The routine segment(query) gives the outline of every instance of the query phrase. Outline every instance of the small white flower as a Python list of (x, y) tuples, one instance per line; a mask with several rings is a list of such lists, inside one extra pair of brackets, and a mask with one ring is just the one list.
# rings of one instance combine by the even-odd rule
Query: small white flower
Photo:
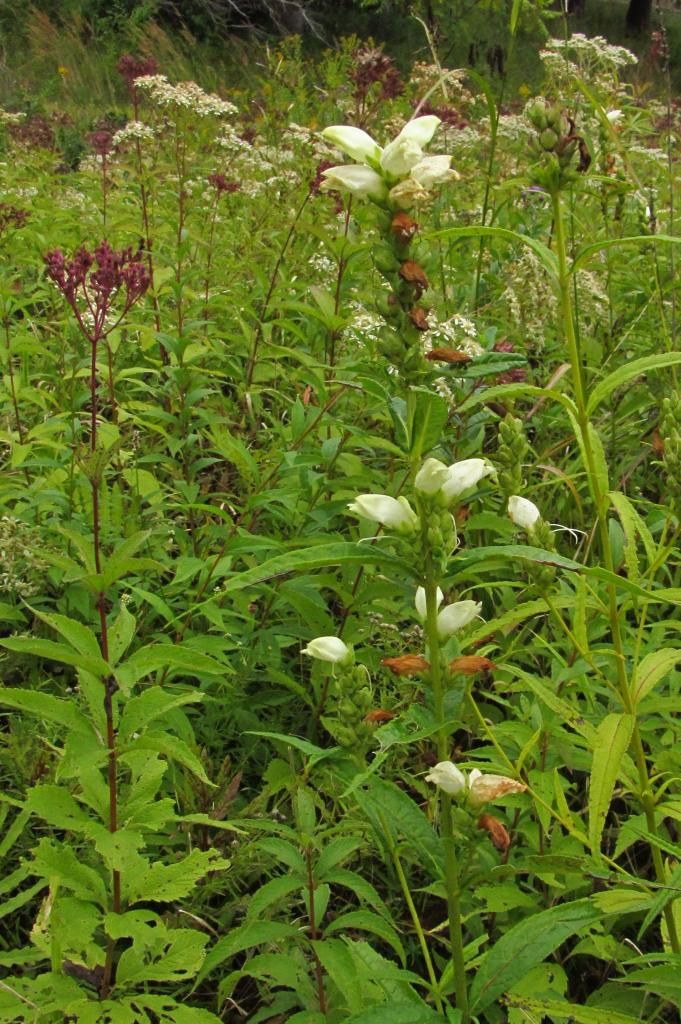
[(418, 517), (405, 498), (401, 497), (397, 499), (383, 494), (365, 494), (357, 497), (354, 501), (347, 506), (349, 510), (359, 516), (381, 524), (387, 527), (404, 532), (411, 532), (418, 525)]
[(614, 109), (607, 111), (606, 116), (611, 125), (615, 126), (619, 124), (623, 119), (623, 112), (619, 109)]
[(423, 158), (411, 168), (410, 177), (423, 187), (430, 190), (436, 185), (459, 179), (460, 175), (450, 167), (452, 157), (448, 155), (434, 155)]
[(322, 137), (336, 146), (354, 160), (364, 163), (377, 163), (381, 156), (381, 148), (370, 135), (361, 129), (351, 126), (335, 125), (322, 130)]
[(482, 604), (471, 600), (464, 600), (448, 605), (439, 612), (437, 622), (438, 634), (441, 641), (445, 641), (452, 635), (472, 622), (480, 614)]
[(494, 473), (494, 468), (484, 460), (479, 458), (470, 458), (453, 464), (448, 469), (447, 477), (441, 489), (444, 497), (447, 502), (451, 501), (478, 484), (485, 477)]
[(518, 495), (514, 495), (509, 498), (508, 505), (508, 514), (512, 522), (521, 529), (528, 531), (532, 529), (541, 518), (541, 514), (537, 506), (528, 499)]
[[(417, 615), (421, 621), (425, 621), (427, 613), (426, 593), (424, 587), (421, 586), (417, 588), (415, 596), (415, 604)], [(436, 592), (437, 602), (438, 609), (444, 598), (442, 590), (438, 587)]]
[(448, 471), (447, 466), (440, 461), (434, 458), (428, 458), (424, 463), (416, 476), (414, 484), (417, 490), (424, 494), (432, 496), (440, 490), (447, 476)]
[(348, 664), (352, 659), (352, 650), (339, 638), (331, 636), (314, 638), (301, 652), (315, 659), (335, 664)]
[(465, 789), (466, 785), (466, 779), (464, 774), (450, 760), (436, 764), (429, 774), (425, 776), (425, 781), (435, 784), (446, 793), (452, 796), (457, 795)]
[(380, 202), (386, 198), (388, 190), (383, 178), (377, 172), (366, 166), (358, 164), (336, 166), (323, 171), (324, 181), (322, 187), (327, 190), (347, 191), (359, 198), (368, 198)]

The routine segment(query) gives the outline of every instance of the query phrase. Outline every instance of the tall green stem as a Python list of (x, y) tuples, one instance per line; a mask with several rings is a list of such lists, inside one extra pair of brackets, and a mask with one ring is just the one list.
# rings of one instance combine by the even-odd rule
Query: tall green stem
[[(569, 271), (560, 191), (556, 189), (552, 194), (555, 246), (559, 270), (560, 305), (564, 335), (572, 371), (577, 427), (595, 507), (604, 567), (614, 575), (614, 565), (607, 519), (607, 494), (603, 493), (593, 445), (593, 435), (588, 416), (583, 366), (575, 327), (571, 295), (571, 275)], [(628, 678), (624, 648), (620, 627), (616, 588), (612, 582), (607, 585), (610, 629), (618, 673), (618, 689), (624, 711), (633, 718), (632, 744), (639, 782), (639, 798), (649, 832), (654, 835), (657, 831), (654, 812), (655, 803), (646, 758)], [(671, 906), (667, 905), (664, 912), (671, 946), (676, 954), (680, 951), (678, 931)], [(657, 846), (651, 844), (651, 853), (657, 881), (664, 886), (668, 883), (661, 852)]]
[[(455, 847), (451, 799), (449, 795), (439, 791), (440, 829), (444, 853), (445, 882), (448, 908), (451, 955), (456, 1002), (462, 1016), (462, 1024), (468, 1024), (470, 1017), (466, 979), (460, 903), (460, 879)], [(427, 555), (425, 588), (426, 600), (426, 635), (430, 665), (434, 710), (438, 726), (437, 739), (438, 760), (443, 761), (448, 759), (449, 747), (448, 731), (445, 724), (444, 693), (437, 622), (438, 610), (437, 588), (438, 584), (437, 574), (431, 558)], [(427, 528), (424, 524), (424, 549), (428, 551)]]

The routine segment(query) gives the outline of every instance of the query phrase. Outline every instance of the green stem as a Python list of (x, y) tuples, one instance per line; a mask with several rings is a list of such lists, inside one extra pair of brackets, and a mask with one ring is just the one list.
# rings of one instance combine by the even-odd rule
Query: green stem
[[(583, 368), (575, 327), (571, 296), (571, 276), (568, 265), (562, 206), (560, 193), (557, 189), (552, 192), (555, 249), (558, 260), (560, 301), (563, 329), (572, 371), (576, 413), (576, 422), (596, 512), (598, 529), (604, 566), (613, 575), (615, 570), (610, 541), (607, 517), (607, 495), (603, 493), (593, 448), (587, 407)], [(639, 798), (649, 832), (654, 835), (657, 831), (654, 813), (655, 800), (651, 785), (646, 758), (628, 678), (624, 648), (620, 626), (616, 587), (610, 582), (607, 586), (611, 638), (616, 658), (619, 694), (624, 711), (633, 717), (632, 745), (639, 781)], [(681, 948), (672, 909), (669, 904), (665, 909), (664, 914), (673, 951), (678, 954)], [(651, 853), (657, 881), (661, 884), (668, 883), (661, 852), (656, 846), (651, 845)]]
[[(440, 829), (444, 853), (445, 882), (448, 908), (451, 957), (457, 1008), (461, 1011), (462, 1024), (468, 1024), (470, 1017), (466, 979), (463, 937), (460, 902), (460, 877), (455, 848), (451, 799), (447, 793), (439, 792)], [(435, 717), (438, 725), (437, 740), (438, 761), (448, 760), (449, 746), (448, 730), (445, 724), (444, 697), (437, 618), (438, 614), (437, 575), (430, 555), (428, 555), (426, 565), (425, 593), (426, 597), (426, 632)], [(422, 518), (424, 534), (423, 538), (424, 550), (429, 551), (427, 533), (427, 518), (424, 514)]]
[(406, 876), (400, 859), (398, 850), (384, 815), (379, 810), (379, 816), (388, 848), (393, 861), (403, 894), (414, 928), (416, 932), (431, 986), (433, 996), (438, 1013), (443, 1014), (443, 1006), (432, 960), (418, 912), (414, 903)]

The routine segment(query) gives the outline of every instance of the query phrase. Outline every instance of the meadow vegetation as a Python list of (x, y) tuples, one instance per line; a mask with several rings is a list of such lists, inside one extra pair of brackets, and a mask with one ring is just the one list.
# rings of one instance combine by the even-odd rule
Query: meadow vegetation
[[(680, 107), (672, 92), (667, 34), (658, 26), (643, 57), (550, 19), (531, 82), (518, 77), (519, 41), (544, 11), (517, 0), (505, 6), (504, 68), (451, 68), (424, 22), (425, 54), (399, 68), (380, 46), (351, 37), (311, 58), (297, 36), (255, 49), (224, 78), (218, 62), (188, 81), (166, 33), (152, 27), (90, 81), (88, 45), (73, 33), (68, 58), (47, 47), (42, 57), (55, 66), (42, 94), (18, 66), (5, 73), (0, 138), (0, 1021), (38, 1024), (208, 1024), (219, 1020), (300, 1024), (625, 1024), (678, 1022), (681, 1003), (681, 745), (679, 741), (681, 438), (678, 249)], [(52, 31), (43, 18), (33, 42)]]

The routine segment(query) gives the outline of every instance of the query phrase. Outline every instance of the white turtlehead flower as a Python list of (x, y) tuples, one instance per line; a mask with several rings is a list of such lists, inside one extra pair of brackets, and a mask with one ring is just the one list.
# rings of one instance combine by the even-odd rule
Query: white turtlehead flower
[(508, 777), (492, 774), (483, 774), (477, 767), (469, 772), (468, 777), (451, 761), (437, 763), (429, 774), (425, 776), (425, 780), (436, 785), (449, 795), (454, 796), (465, 793), (467, 803), (474, 809), (480, 808), (483, 804), (494, 801), (506, 795), (523, 792), (528, 788), (524, 784)]
[(350, 511), (359, 516), (393, 529), (403, 532), (411, 532), (418, 525), (418, 517), (405, 497), (396, 498), (382, 494), (364, 494), (357, 497), (348, 507)]
[(508, 777), (492, 774), (484, 774), (477, 769), (472, 769), (469, 774), (468, 781), (468, 802), (474, 808), (478, 808), (484, 804), (498, 799), (508, 794), (523, 792), (527, 789), (526, 785)]
[(468, 625), (478, 616), (481, 610), (481, 604), (472, 600), (465, 600), (449, 604), (439, 612), (437, 622), (438, 634), (441, 641), (445, 641), (456, 632)]
[(368, 198), (380, 202), (386, 198), (388, 191), (387, 186), (380, 174), (366, 166), (358, 164), (336, 166), (323, 171), (324, 181), (322, 187), (326, 190), (346, 191), (359, 198)]
[(423, 149), (430, 141), (440, 122), (439, 117), (427, 115), (409, 121), (396, 137), (383, 150), (367, 132), (353, 126), (334, 125), (323, 130), (322, 136), (359, 163), (342, 167), (334, 167), (324, 172), (326, 188), (348, 191), (360, 198), (369, 198), (381, 205), (388, 199), (391, 206), (407, 209), (429, 198), (429, 189), (457, 176), (450, 168), (451, 156), (424, 157)]
[[(424, 588), (421, 586), (417, 588), (415, 596), (415, 604), (417, 615), (421, 621), (425, 621), (427, 614), (427, 610), (426, 593)], [(437, 602), (438, 609), (444, 598), (442, 590), (438, 587), (436, 592)]]
[(434, 155), (423, 158), (410, 169), (410, 177), (425, 189), (429, 189), (435, 186), (453, 180), (458, 180), (461, 176), (451, 168), (451, 155)]
[(448, 503), (478, 484), (483, 478), (495, 472), (493, 467), (482, 458), (470, 458), (452, 464), (448, 469), (447, 477), (441, 489), (442, 495)]
[(541, 518), (541, 514), (537, 506), (530, 500), (518, 495), (514, 495), (509, 498), (508, 505), (508, 514), (512, 522), (520, 528), (526, 531), (530, 531)]
[(425, 461), (416, 476), (414, 484), (417, 490), (424, 494), (431, 496), (437, 493), (442, 486), (447, 476), (448, 471), (447, 466), (437, 459), (431, 457)]
[(466, 776), (451, 761), (444, 761), (435, 765), (429, 774), (425, 776), (425, 781), (435, 784), (445, 792), (451, 796), (457, 795), (466, 788)]
[(361, 129), (351, 126), (335, 125), (322, 130), (322, 137), (340, 149), (354, 160), (369, 164), (377, 164), (381, 157), (382, 149), (369, 134)]
[(352, 659), (352, 651), (341, 639), (333, 636), (324, 636), (312, 640), (302, 651), (302, 653), (318, 660), (334, 664), (349, 664)]
[(624, 117), (623, 112), (619, 109), (614, 109), (607, 111), (606, 116), (611, 125), (615, 126), (621, 123)]
[(420, 145), (412, 139), (405, 137), (401, 133), (393, 141), (386, 146), (381, 155), (380, 164), (383, 171), (391, 177), (398, 178), (408, 174), (413, 166), (419, 162), (423, 155), (423, 151)]

